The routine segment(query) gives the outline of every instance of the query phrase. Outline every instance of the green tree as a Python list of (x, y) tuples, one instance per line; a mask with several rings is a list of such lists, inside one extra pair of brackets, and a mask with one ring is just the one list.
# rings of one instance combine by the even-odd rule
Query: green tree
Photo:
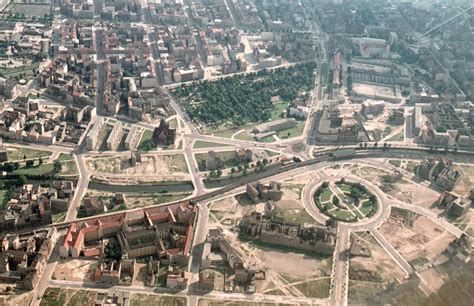
[(54, 171), (56, 172), (60, 172), (62, 169), (62, 165), (60, 161), (56, 160), (53, 165)]
[(28, 182), (28, 181), (25, 175), (20, 175), (18, 178), (18, 184), (22, 186), (23, 185), (27, 184)]

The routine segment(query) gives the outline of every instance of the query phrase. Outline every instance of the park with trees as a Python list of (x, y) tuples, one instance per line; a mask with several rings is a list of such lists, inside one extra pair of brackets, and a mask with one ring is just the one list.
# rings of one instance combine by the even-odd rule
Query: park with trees
[(313, 88), (315, 63), (306, 63), (289, 67), (270, 70), (266, 69), (261, 71), (221, 78), (218, 80), (197, 82), (190, 85), (183, 84), (172, 92), (184, 108), (194, 123), (201, 125), (215, 127), (225, 123), (229, 123), (235, 126), (240, 126), (251, 123), (263, 122), (269, 120), (275, 107), (270, 99), (277, 96), (283, 101), (291, 104), (295, 99), (302, 96), (303, 92), (307, 92)]
[(370, 193), (364, 185), (356, 182), (349, 182), (343, 179), (336, 182), (323, 182), (319, 188), (315, 192), (313, 196), (316, 205), (320, 211), (330, 217), (339, 221), (350, 222), (355, 222), (363, 219), (372, 217), (377, 210), (377, 200), (376, 196)]

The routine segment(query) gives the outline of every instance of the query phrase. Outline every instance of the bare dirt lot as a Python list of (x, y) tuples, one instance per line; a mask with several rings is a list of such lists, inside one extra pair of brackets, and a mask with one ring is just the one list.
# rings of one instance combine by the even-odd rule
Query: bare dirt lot
[[(255, 204), (251, 203), (249, 198), (248, 198), (245, 193), (235, 196), (230, 197), (210, 203), (210, 210), (211, 214), (215, 219), (215, 221), (222, 222), (229, 225), (235, 225), (238, 219), (240, 219), (244, 216), (256, 211), (263, 213), (265, 204), (262, 202)], [(236, 198), (243, 199), (240, 204)]]
[[(19, 290), (15, 289), (15, 294), (13, 295), (8, 295), (0, 296), (0, 305), (9, 305), (22, 306), (26, 306), (30, 305), (33, 298), (33, 292), (31, 291), (27, 291)], [(3, 292), (7, 289), (5, 288), (11, 284), (3, 284), (1, 285), (0, 286), (0, 290)]]
[(120, 156), (92, 158), (87, 160), (87, 167), (93, 172), (95, 176), (109, 177), (111, 173), (116, 177), (136, 177), (142, 179), (149, 178), (155, 180), (159, 179), (168, 180), (170, 179), (181, 180), (189, 179), (188, 171), (185, 159), (182, 154), (178, 154), (174, 155), (142, 155), (142, 161), (134, 166), (130, 165), (129, 157), (124, 155)]
[(256, 251), (256, 256), (262, 259), (263, 264), (263, 268), (270, 270), (283, 275), (287, 275), (292, 277), (294, 281), (295, 281), (329, 275), (331, 270), (332, 261), (332, 257), (320, 258), (312, 257), (299, 253), (286, 252), (269, 248), (259, 247)]
[(444, 283), (443, 279), (443, 275), (438, 272), (435, 268), (430, 268), (420, 272), (419, 273), (421, 276), (429, 285), (434, 291), (438, 291), (442, 286)]
[[(358, 239), (362, 245), (371, 250), (371, 257), (352, 256), (350, 260), (350, 265), (352, 273), (350, 275), (351, 280), (372, 281), (384, 283), (385, 282), (391, 282), (396, 280), (400, 281), (404, 278), (405, 274), (374, 238), (369, 233), (354, 233), (353, 238)], [(368, 271), (368, 273), (358, 273), (361, 271), (363, 272)]]
[(459, 171), (461, 174), (461, 178), (457, 185), (455, 186), (454, 191), (462, 195), (467, 196), (474, 185), (474, 168), (473, 166), (463, 165), (456, 165), (455, 164), (454, 169)]
[(133, 277), (132, 284), (134, 285), (141, 286), (145, 286), (146, 281), (147, 273), (146, 267), (147, 265), (143, 263), (136, 263), (134, 276)]
[(388, 184), (392, 188), (383, 190), (389, 195), (404, 202), (417, 205), (426, 208), (430, 208), (439, 198), (440, 194), (437, 192), (425, 186), (418, 184), (412, 182), (405, 179), (401, 179), (395, 183)]
[(424, 216), (417, 215), (408, 222), (402, 217), (394, 217), (392, 212), (392, 216), (382, 225), (381, 230), (384, 235), (395, 248), (409, 261), (417, 259), (423, 259), (432, 260), (447, 248), (448, 244), (456, 238), (454, 236)]
[(58, 280), (81, 281), (87, 282), (88, 281), (92, 281), (93, 273), (93, 269), (97, 262), (96, 260), (76, 259), (61, 259), (54, 270), (53, 277)]

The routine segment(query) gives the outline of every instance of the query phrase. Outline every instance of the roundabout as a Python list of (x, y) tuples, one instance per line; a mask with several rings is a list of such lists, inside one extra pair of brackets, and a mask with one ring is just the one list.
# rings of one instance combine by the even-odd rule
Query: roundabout
[(368, 190), (368, 188), (360, 183), (342, 178), (336, 181), (324, 181), (320, 186), (316, 188), (313, 194), (313, 199), (316, 206), (320, 212), (333, 219), (344, 222), (356, 222), (371, 218), (377, 211), (379, 204), (377, 197)]

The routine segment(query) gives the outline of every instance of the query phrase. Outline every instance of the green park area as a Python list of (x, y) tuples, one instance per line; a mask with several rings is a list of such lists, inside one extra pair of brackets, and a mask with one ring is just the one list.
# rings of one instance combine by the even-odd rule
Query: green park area
[(252, 73), (224, 78), (214, 81), (204, 81), (178, 87), (172, 93), (182, 105), (191, 119), (197, 124), (205, 128), (209, 132), (220, 132), (224, 130), (235, 129), (234, 133), (243, 128), (251, 128), (247, 125), (280, 119), (284, 110), (298, 99), (306, 99), (307, 95), (314, 83), (314, 63), (306, 63), (284, 68), (272, 70), (263, 70)]
[(8, 148), (7, 151), (7, 156), (9, 161), (17, 161), (28, 159), (33, 159), (44, 158), (48, 157), (53, 153), (49, 151), (48, 151), (33, 149), (22, 147), (18, 147), (20, 148)]
[(156, 149), (156, 145), (153, 140), (153, 132), (154, 131), (146, 129), (148, 130), (144, 130), (137, 148), (140, 151), (150, 151)]
[(17, 80), (24, 79), (28, 80), (32, 77), (34, 76), (34, 72), (38, 69), (39, 65), (39, 62), (35, 62), (27, 65), (23, 65), (18, 67), (0, 67), (0, 76), (9, 79), (13, 79)]
[[(236, 152), (234, 151), (225, 151), (221, 152), (217, 152), (215, 153), (218, 158), (223, 162), (223, 168), (228, 168), (237, 167), (242, 164), (241, 163), (240, 161), (236, 159)], [(196, 155), (195, 153), (195, 158), (198, 165), (200, 171), (206, 171), (206, 160), (208, 156), (208, 153), (197, 153)]]
[(213, 142), (198, 140), (194, 143), (193, 147), (194, 149), (205, 148), (220, 147), (231, 146), (226, 144)]
[(353, 222), (367, 218), (369, 218), (376, 212), (377, 206), (377, 200), (375, 196), (369, 193), (365, 187), (359, 183), (346, 182), (343, 180), (335, 183), (325, 182), (318, 188), (314, 194), (314, 199), (317, 206), (321, 212), (334, 219), (347, 222)]

